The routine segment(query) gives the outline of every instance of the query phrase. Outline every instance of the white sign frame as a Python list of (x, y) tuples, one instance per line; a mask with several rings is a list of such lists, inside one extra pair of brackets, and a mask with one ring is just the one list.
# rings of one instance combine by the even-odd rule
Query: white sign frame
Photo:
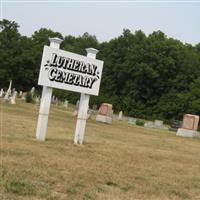
[(46, 86), (48, 87), (61, 89), (92, 95), (98, 96), (99, 92), (100, 85), (103, 67), (103, 61), (101, 60), (95, 59), (77, 54), (47, 46), (44, 46), (43, 53), (38, 82), (38, 85)]

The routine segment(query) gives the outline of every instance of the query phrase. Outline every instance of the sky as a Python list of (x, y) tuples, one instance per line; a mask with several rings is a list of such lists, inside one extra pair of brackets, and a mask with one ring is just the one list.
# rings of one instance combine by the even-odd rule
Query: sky
[(200, 43), (200, 0), (183, 2), (173, 1), (122, 1), (83, 1), (53, 1), (52, 0), (46, 1), (34, 1), (1, 0), (1, 19), (3, 18), (17, 22), (20, 26), (19, 31), (22, 35), (30, 36), (37, 30), (41, 28), (48, 28), (61, 33), (63, 36), (68, 35), (79, 36), (86, 32), (96, 36), (99, 41), (108, 41), (122, 34), (124, 28), (131, 30), (131, 32), (135, 32), (137, 30), (141, 30), (147, 35), (155, 31), (160, 30), (170, 37), (180, 40), (184, 43), (189, 43), (193, 45)]

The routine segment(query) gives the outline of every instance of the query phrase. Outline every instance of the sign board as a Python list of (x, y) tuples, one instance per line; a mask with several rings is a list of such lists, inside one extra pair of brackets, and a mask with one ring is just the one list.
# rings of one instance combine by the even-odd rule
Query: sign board
[(44, 46), (43, 54), (40, 71), (39, 77), (38, 84), (49, 87), (61, 89), (77, 92), (93, 95), (98, 95), (102, 73), (103, 65), (103, 61), (91, 58), (77, 54), (53, 48), (48, 46)]

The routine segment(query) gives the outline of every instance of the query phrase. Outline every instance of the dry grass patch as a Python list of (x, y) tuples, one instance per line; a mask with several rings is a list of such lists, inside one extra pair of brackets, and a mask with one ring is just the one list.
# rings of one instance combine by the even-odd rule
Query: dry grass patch
[(66, 110), (60, 106), (52, 106), (49, 121), (47, 140), (44, 142), (39, 142), (35, 140), (35, 136), (38, 108), (36, 105), (18, 101), (16, 105), (5, 104), (1, 102), (1, 157), (2, 163), (0, 167), (1, 182), (0, 183), (0, 195), (1, 199), (9, 200), (40, 199), (54, 200), (58, 199), (89, 200), (122, 200), (139, 199), (153, 200), (160, 199), (164, 200), (172, 199), (176, 200), (189, 199), (200, 199), (200, 140), (177, 137), (173, 132), (143, 128), (129, 125), (125, 122), (115, 122), (111, 125), (98, 123), (93, 119), (88, 120), (87, 125), (84, 145), (80, 146), (73, 144), (73, 140), (76, 121), (72, 116), (72, 109)]

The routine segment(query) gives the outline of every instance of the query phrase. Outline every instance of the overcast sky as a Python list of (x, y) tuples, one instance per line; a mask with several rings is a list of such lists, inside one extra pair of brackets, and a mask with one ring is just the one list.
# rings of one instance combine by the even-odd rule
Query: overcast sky
[(69, 34), (75, 36), (81, 35), (85, 32), (95, 35), (99, 41), (107, 41), (115, 37), (118, 37), (122, 32), (124, 28), (128, 28), (133, 32), (140, 29), (147, 34), (154, 32), (152, 31), (162, 30), (168, 37), (172, 37), (180, 40), (185, 43), (190, 43), (194, 45), (200, 42), (200, 1), (186, 2), (157, 2), (133, 2), (129, 1), (123, 2), (111, 2), (100, 1), (96, 2), (66, 1), (47, 1), (49, 2), (41, 1), (19, 1), (1, 0), (1, 18), (4, 18), (16, 21), (20, 26), (19, 32), (24, 35), (30, 36), (37, 30), (43, 27), (48, 28), (61, 33), (65, 36)]

